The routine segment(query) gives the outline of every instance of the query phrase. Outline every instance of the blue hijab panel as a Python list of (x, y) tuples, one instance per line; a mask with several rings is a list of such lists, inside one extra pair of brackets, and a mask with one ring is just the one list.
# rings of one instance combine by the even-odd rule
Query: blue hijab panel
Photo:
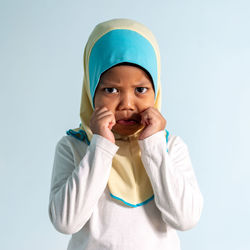
[(99, 81), (101, 74), (108, 69), (117, 64), (125, 62), (136, 64), (144, 68), (151, 76), (153, 81), (155, 92), (155, 98), (157, 93), (157, 60), (156, 55), (154, 49), (151, 44), (148, 40), (138, 33), (134, 31), (125, 29), (117, 29), (108, 32), (99, 39), (92, 48), (89, 60), (89, 69), (90, 87), (90, 91), (92, 99), (93, 107), (94, 105), (94, 97), (95, 91)]

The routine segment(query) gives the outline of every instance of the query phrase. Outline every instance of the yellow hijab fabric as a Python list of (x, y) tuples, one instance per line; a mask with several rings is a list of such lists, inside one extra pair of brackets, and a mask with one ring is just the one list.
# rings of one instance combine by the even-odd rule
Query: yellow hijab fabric
[[(141, 154), (138, 142), (139, 130), (134, 135), (128, 136), (122, 136), (115, 133), (114, 134), (116, 140), (115, 143), (119, 148), (113, 159), (108, 185), (111, 197), (118, 203), (132, 207), (144, 205), (154, 197), (153, 190), (149, 179), (141, 160)], [(160, 57), (158, 45), (154, 36), (149, 29), (140, 23), (129, 19), (112, 19), (98, 24), (91, 33), (84, 50), (84, 75), (82, 92), (80, 112), (81, 123), (79, 128), (67, 130), (67, 134), (72, 135), (81, 140), (86, 140), (89, 144), (93, 135), (89, 125), (90, 119), (94, 109), (90, 87), (89, 63), (91, 51), (95, 44), (101, 38), (110, 31), (121, 29), (135, 31), (149, 41), (154, 50), (157, 63), (157, 83), (153, 83), (157, 86), (157, 92), (155, 96), (155, 103), (154, 107), (160, 111), (161, 101), (160, 65)]]

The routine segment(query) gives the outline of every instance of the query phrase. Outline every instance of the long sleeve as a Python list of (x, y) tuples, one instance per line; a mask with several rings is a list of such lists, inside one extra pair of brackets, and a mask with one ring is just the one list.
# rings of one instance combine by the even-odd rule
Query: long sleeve
[(69, 142), (63, 138), (59, 141), (56, 147), (51, 181), (51, 185), (49, 201), (49, 216), (52, 223), (59, 232), (67, 234), (72, 234), (78, 232), (83, 227), (90, 217), (95, 207), (107, 184), (109, 176), (113, 158), (119, 147), (101, 136), (94, 134), (89, 147), (83, 143), (83, 148), (86, 152), (78, 166), (75, 166), (73, 150)]
[(143, 140), (138, 140), (141, 150), (141, 158), (152, 185), (155, 197), (155, 202), (157, 207), (161, 213), (163, 221), (175, 229), (184, 231), (190, 229), (196, 225), (200, 218), (203, 206), (203, 198), (198, 186), (198, 185), (189, 155), (188, 147), (179, 136), (172, 136), (167, 145), (164, 131), (160, 131)]

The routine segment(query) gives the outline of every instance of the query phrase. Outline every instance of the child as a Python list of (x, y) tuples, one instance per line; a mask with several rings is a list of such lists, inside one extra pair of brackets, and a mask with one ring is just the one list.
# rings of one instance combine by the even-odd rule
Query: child
[(59, 232), (72, 235), (67, 250), (112, 250), (150, 250), (154, 249), (176, 250), (181, 248), (176, 230), (187, 230), (195, 226), (199, 220), (203, 205), (203, 198), (198, 186), (189, 155), (187, 146), (180, 137), (171, 134), (165, 129), (166, 121), (160, 112), (161, 95), (160, 72), (160, 57), (157, 43), (153, 35), (144, 25), (129, 19), (113, 19), (97, 25), (91, 34), (86, 45), (84, 53), (84, 78), (80, 111), (81, 123), (79, 128), (68, 130), (66, 135), (57, 143), (54, 161), (49, 202), (49, 214), (51, 222)]

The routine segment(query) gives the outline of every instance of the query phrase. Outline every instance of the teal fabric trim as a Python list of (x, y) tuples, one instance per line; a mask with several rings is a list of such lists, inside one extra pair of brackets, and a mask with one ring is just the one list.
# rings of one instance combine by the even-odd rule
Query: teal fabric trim
[(89, 71), (90, 87), (90, 91), (92, 98), (92, 102), (94, 105), (94, 101), (93, 101), (96, 88), (98, 84), (101, 74), (108, 69), (117, 64), (124, 62), (133, 63), (138, 65), (142, 67), (151, 75), (153, 82), (155, 90), (155, 99), (157, 92), (157, 60), (154, 48), (148, 40), (138, 33), (134, 31), (125, 29), (117, 29), (108, 32), (99, 39), (94, 45), (91, 51), (89, 61)]
[(82, 129), (78, 131), (78, 132), (71, 129), (70, 128), (67, 132), (66, 130), (66, 134), (69, 135), (70, 135), (81, 141), (87, 141), (85, 142), (89, 145), (90, 143), (87, 136), (86, 132), (83, 130)]
[(110, 196), (113, 198), (121, 201), (125, 204), (132, 207), (138, 207), (144, 205), (153, 199), (154, 199), (154, 194), (152, 197), (141, 203), (136, 204), (136, 205), (129, 203), (118, 197), (114, 195), (110, 192)]
[[(166, 143), (168, 143), (169, 131), (166, 129), (165, 128), (166, 134)], [(168, 153), (168, 149), (167, 147), (167, 151)]]
[[(90, 141), (88, 139), (86, 132), (83, 130), (82, 129), (77, 132), (71, 129), (70, 128), (67, 132), (66, 130), (66, 134), (69, 135), (73, 136), (74, 137), (79, 140), (84, 141), (86, 141), (88, 145), (90, 145)], [(165, 128), (166, 134), (166, 143), (168, 143), (169, 131), (166, 129)], [(168, 153), (168, 148), (167, 151)]]

